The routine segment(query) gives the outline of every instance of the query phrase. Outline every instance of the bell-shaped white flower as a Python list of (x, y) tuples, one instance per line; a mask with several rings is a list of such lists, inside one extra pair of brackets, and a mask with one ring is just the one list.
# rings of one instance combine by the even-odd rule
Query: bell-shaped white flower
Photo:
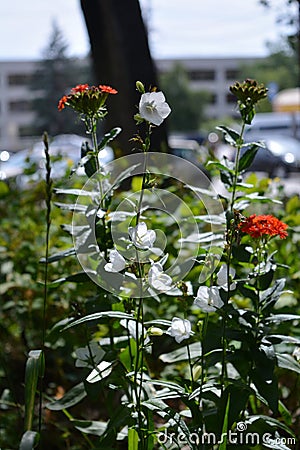
[(191, 324), (189, 320), (175, 317), (172, 319), (172, 323), (171, 325), (166, 332), (166, 333), (175, 338), (176, 342), (179, 343), (183, 341), (184, 340), (189, 338), (191, 334)]
[(114, 272), (114, 273), (122, 271), (126, 266), (126, 262), (124, 258), (116, 249), (112, 249), (110, 252), (109, 257), (110, 262), (105, 265), (104, 268), (107, 272)]
[(200, 286), (197, 292), (197, 295), (194, 301), (194, 304), (198, 306), (202, 311), (207, 313), (216, 311), (218, 309), (222, 307), (224, 303), (221, 298), (219, 293), (219, 289), (218, 287), (214, 287)]
[(167, 103), (166, 103), (164, 94), (161, 92), (150, 92), (142, 94), (139, 105), (139, 113), (141, 117), (152, 124), (159, 126), (163, 121), (170, 113), (171, 109)]
[(153, 230), (148, 230), (145, 222), (140, 222), (137, 226), (133, 227), (129, 227), (128, 231), (131, 239), (133, 243), (137, 248), (141, 249), (146, 250), (152, 247), (156, 239), (156, 232)]
[[(223, 289), (227, 291), (228, 290), (227, 285), (228, 287), (227, 276), (227, 265), (223, 263), (218, 273), (217, 274), (217, 282), (218, 286), (222, 287)], [(233, 279), (235, 277), (235, 273), (236, 273), (234, 268), (230, 267), (229, 269), (229, 273), (230, 279)], [(234, 282), (233, 281), (230, 285), (230, 290), (234, 290), (236, 287), (236, 283)]]
[(163, 269), (162, 264), (157, 262), (158, 263), (153, 263), (150, 268), (148, 274), (148, 281), (150, 286), (156, 290), (164, 292), (172, 288), (172, 278), (163, 271)]

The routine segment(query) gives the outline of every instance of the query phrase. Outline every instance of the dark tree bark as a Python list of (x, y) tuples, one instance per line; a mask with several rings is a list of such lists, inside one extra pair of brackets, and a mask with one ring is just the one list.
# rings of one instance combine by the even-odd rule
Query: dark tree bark
[[(155, 67), (150, 54), (146, 30), (143, 21), (140, 6), (138, 0), (81, 0), (81, 6), (85, 19), (90, 40), (92, 57), (95, 71), (96, 83), (107, 84), (118, 90), (118, 95), (109, 97), (109, 112), (105, 125), (105, 132), (116, 126), (120, 126), (123, 130), (117, 140), (117, 155), (131, 153), (133, 145), (129, 140), (138, 132), (133, 116), (138, 112), (137, 108), (140, 96), (136, 90), (135, 84), (137, 80), (144, 83), (146, 90), (151, 86), (157, 86), (157, 79)], [(152, 150), (158, 151), (165, 147), (167, 141), (165, 124), (153, 131)]]

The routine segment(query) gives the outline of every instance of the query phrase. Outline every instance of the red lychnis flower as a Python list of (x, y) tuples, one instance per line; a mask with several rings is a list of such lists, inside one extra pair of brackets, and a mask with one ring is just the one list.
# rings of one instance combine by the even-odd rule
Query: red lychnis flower
[(68, 99), (68, 98), (66, 95), (62, 97), (59, 101), (58, 105), (58, 109), (61, 110), (65, 108), (65, 105)]
[(106, 114), (106, 110), (105, 103), (107, 98), (109, 94), (117, 94), (117, 90), (109, 86), (104, 85), (94, 86), (90, 86), (87, 84), (79, 84), (71, 89), (69, 94), (64, 96), (59, 100), (58, 105), (58, 109), (61, 110), (68, 106), (76, 111), (89, 117), (96, 117), (101, 118)]
[(258, 238), (265, 235), (274, 236), (278, 235), (282, 239), (286, 238), (288, 234), (286, 230), (288, 226), (284, 223), (275, 217), (271, 215), (256, 215), (254, 214), (249, 217), (244, 219), (239, 226), (240, 230), (254, 238)]
[(78, 92), (82, 92), (86, 91), (89, 87), (89, 85), (87, 84), (80, 84), (75, 87), (71, 89), (71, 94), (74, 94)]
[(104, 92), (111, 94), (116, 94), (119, 92), (113, 88), (109, 86), (103, 85), (99, 85), (99, 87), (103, 93)]

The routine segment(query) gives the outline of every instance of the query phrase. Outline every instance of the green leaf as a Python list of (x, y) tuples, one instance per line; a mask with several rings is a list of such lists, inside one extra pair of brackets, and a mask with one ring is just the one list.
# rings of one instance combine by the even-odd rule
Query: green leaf
[(30, 450), (34, 449), (37, 445), (39, 441), (39, 434), (36, 432), (28, 430), (23, 435), (20, 443), (19, 450)]
[(131, 166), (120, 173), (116, 178), (112, 186), (111, 185), (111, 190), (118, 188), (121, 183), (129, 177), (136, 168), (140, 166), (140, 164), (136, 164), (136, 165)]
[[(189, 357), (188, 352), (186, 346), (185, 347), (177, 349), (176, 350), (169, 353), (161, 354), (159, 357), (160, 360), (165, 363), (171, 363), (188, 360)], [(199, 358), (201, 354), (201, 346), (199, 342), (196, 342), (189, 345), (191, 359), (197, 358), (198, 357)]]
[(259, 393), (267, 402), (269, 406), (275, 414), (278, 410), (278, 402), (279, 398), (278, 385), (274, 373), (276, 361), (276, 356), (273, 347), (274, 346), (260, 345), (259, 349), (253, 348), (253, 358), (255, 363), (255, 367), (249, 372), (255, 385)]
[[(158, 412), (163, 412), (169, 409), (169, 406), (161, 400), (156, 398), (152, 398), (141, 403), (144, 406), (151, 411)], [(163, 414), (167, 414), (166, 412)]]
[(156, 386), (159, 386), (164, 388), (169, 389), (172, 391), (176, 391), (179, 393), (183, 394), (185, 393), (185, 389), (177, 383), (168, 381), (160, 380), (154, 380), (156, 379), (149, 381), (149, 382), (146, 380), (143, 382), (150, 385), (152, 384)]
[(25, 376), (25, 413), (24, 426), (25, 430), (31, 430), (33, 421), (35, 404), (35, 397), (37, 386), (38, 378), (43, 375), (43, 371), (44, 361), (43, 354), (42, 350), (34, 350), (29, 353), (26, 365)]
[(100, 381), (109, 376), (112, 371), (114, 363), (114, 362), (101, 361), (97, 366), (95, 369), (93, 369), (86, 379), (88, 383), (94, 383)]
[(282, 292), (285, 285), (285, 279), (276, 280), (273, 286), (269, 287), (272, 281), (274, 274), (274, 270), (271, 268), (269, 271), (267, 265), (267, 270), (264, 274), (259, 277), (259, 287), (262, 291), (260, 297), (260, 303), (263, 307), (264, 310), (275, 304), (279, 298)]
[(84, 433), (90, 434), (98, 436), (102, 436), (106, 430), (107, 426), (106, 422), (97, 421), (93, 421), (81, 420), (71, 419), (71, 421), (75, 428)]
[(138, 446), (139, 438), (137, 431), (133, 428), (129, 428), (131, 429), (128, 429), (128, 450), (138, 450)]
[(94, 341), (91, 341), (88, 345), (84, 347), (78, 348), (75, 351), (76, 357), (76, 361), (75, 366), (78, 367), (85, 367), (92, 368), (99, 363), (104, 356), (105, 354), (104, 350), (102, 350), (98, 343)]
[[(61, 252), (54, 254), (49, 257), (48, 256), (47, 262), (50, 263), (58, 261), (66, 257), (72, 256), (76, 254), (76, 252), (74, 248), (70, 248)], [(41, 263), (45, 263), (46, 262), (46, 258), (41, 258), (40, 261)]]
[(53, 283), (69, 282), (80, 283), (84, 283), (91, 280), (87, 273), (85, 272), (78, 272), (78, 273), (67, 276), (53, 281)]
[(75, 195), (78, 196), (86, 196), (93, 197), (95, 196), (95, 192), (91, 191), (87, 191), (83, 189), (79, 189), (71, 188), (70, 189), (64, 188), (66, 189), (61, 188), (60, 189), (56, 189), (53, 191), (57, 194)]
[(60, 226), (62, 227), (61, 228), (72, 236), (78, 236), (88, 232), (91, 232), (91, 228), (89, 225), (77, 226), (65, 224), (64, 224)]
[(81, 158), (78, 165), (75, 169), (75, 171), (80, 167), (84, 166), (84, 169), (86, 174), (89, 178), (93, 176), (97, 169), (96, 156), (95, 151), (90, 147), (89, 142), (88, 143), (87, 141), (82, 144), (81, 149)]
[(228, 422), (229, 413), (230, 401), (230, 394), (229, 392), (228, 396), (225, 413), (224, 416), (222, 430), (222, 441), (219, 447), (219, 450), (226, 450), (227, 448), (227, 440)]
[(84, 166), (93, 158), (95, 158), (96, 155), (94, 151), (88, 147), (88, 142), (87, 145), (83, 145), (82, 148), (86, 148), (88, 153), (81, 157), (76, 166), (72, 169), (71, 174), (73, 174), (78, 169)]
[(251, 200), (251, 202), (266, 203), (271, 202), (277, 204), (281, 204), (283, 203), (279, 200), (274, 199), (274, 198), (261, 195), (257, 192), (256, 192), (241, 196), (238, 200), (240, 201), (242, 199)]
[(65, 329), (67, 329), (89, 321), (97, 320), (102, 319), (108, 317), (113, 318), (126, 319), (131, 320), (135, 320), (135, 319), (132, 315), (118, 311), (106, 311), (102, 312), (94, 313), (93, 314), (83, 317), (66, 326)]
[(50, 410), (57, 411), (69, 408), (77, 404), (87, 396), (83, 381), (75, 386), (69, 391), (60, 399), (51, 403), (49, 403), (45, 406)]
[(0, 197), (2, 197), (6, 196), (9, 192), (9, 188), (7, 184), (3, 181), (0, 181)]
[(294, 436), (294, 434), (290, 428), (280, 421), (272, 417), (264, 415), (252, 415), (254, 416), (249, 416), (245, 421), (246, 424), (252, 424), (258, 421), (260, 421), (265, 425), (269, 426), (272, 430), (278, 429), (279, 428), (285, 431), (288, 435), (293, 436)]
[(98, 146), (98, 150), (100, 151), (101, 150), (106, 146), (107, 146), (109, 142), (110, 142), (118, 136), (122, 130), (120, 127), (115, 127), (107, 133), (106, 133)]
[(263, 339), (265, 339), (275, 345), (278, 344), (283, 343), (288, 344), (292, 344), (300, 346), (300, 338), (284, 335), (275, 334), (273, 335), (268, 335)]
[(240, 134), (233, 129), (226, 126), (219, 126), (215, 129), (222, 131), (222, 132), (227, 143), (228, 143), (233, 146), (237, 145), (236, 144), (240, 139)]
[(277, 363), (278, 367), (286, 369), (291, 370), (299, 374), (300, 374), (300, 365), (296, 360), (294, 357), (289, 354), (284, 354), (276, 353)]
[(271, 316), (270, 316), (265, 319), (266, 322), (282, 322), (292, 320), (300, 320), (300, 315), (288, 314), (275, 314)]
[(208, 167), (212, 166), (215, 167), (224, 172), (228, 172), (232, 174), (234, 174), (233, 166), (228, 162), (229, 167), (224, 164), (221, 163), (217, 161), (208, 161), (206, 165)]
[(83, 205), (79, 203), (71, 204), (68, 203), (54, 202), (54, 205), (63, 210), (76, 212), (81, 213), (85, 213), (88, 207), (86, 206), (88, 205)]
[(239, 160), (238, 167), (239, 172), (240, 172), (248, 168), (252, 163), (254, 159), (259, 148), (263, 146), (257, 143), (252, 143)]

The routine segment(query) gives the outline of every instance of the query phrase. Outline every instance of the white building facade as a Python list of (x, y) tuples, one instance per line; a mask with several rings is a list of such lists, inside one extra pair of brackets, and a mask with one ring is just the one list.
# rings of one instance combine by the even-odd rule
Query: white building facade
[(229, 88), (234, 82), (239, 81), (239, 75), (241, 67), (256, 62), (259, 58), (196, 58), (194, 59), (169, 59), (156, 61), (157, 68), (160, 73), (164, 73), (169, 71), (177, 64), (185, 68), (189, 79), (191, 88), (197, 90), (211, 93), (212, 100), (205, 111), (208, 118), (220, 118), (226, 116), (234, 117), (235, 113), (236, 98), (230, 93)]
[[(33, 141), (30, 130), (35, 118), (32, 108), (32, 100), (36, 94), (31, 90), (31, 76), (36, 71), (37, 61), (0, 61), (0, 150), (14, 151), (30, 146)], [(228, 90), (229, 86), (239, 78), (239, 70), (242, 65), (250, 64), (258, 60), (258, 58), (197, 58), (193, 59), (162, 59), (156, 61), (157, 69), (161, 73), (171, 70), (175, 63), (183, 66), (187, 72), (192, 89), (212, 92), (212, 102), (208, 106), (206, 111), (207, 117), (216, 118), (227, 116), (234, 116), (234, 107), (233, 98)]]
[(30, 127), (34, 122), (35, 117), (31, 102), (34, 94), (30, 87), (31, 78), (36, 68), (36, 62), (32, 61), (0, 61), (0, 150), (17, 150), (23, 147), (32, 140), (28, 135)]

